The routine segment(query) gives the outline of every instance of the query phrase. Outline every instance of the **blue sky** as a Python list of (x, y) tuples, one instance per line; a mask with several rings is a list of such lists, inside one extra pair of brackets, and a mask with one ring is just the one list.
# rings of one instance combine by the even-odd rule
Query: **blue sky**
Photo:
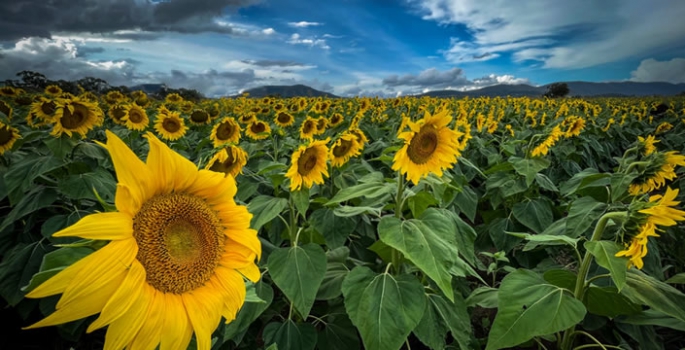
[[(115, 85), (133, 85), (143, 83), (164, 83), (173, 87), (195, 88), (209, 96), (231, 95), (248, 88), (269, 84), (288, 85), (301, 83), (343, 96), (360, 95), (396, 96), (443, 89), (469, 90), (496, 84), (545, 84), (557, 81), (650, 81), (685, 82), (685, 2), (664, 0), (647, 2), (640, 0), (581, 0), (551, 3), (547, 0), (490, 1), (468, 0), (337, 0), (328, 1), (262, 0), (172, 0), (151, 2), (147, 0), (76, 0), (56, 8), (41, 0), (27, 0), (28, 6), (0, 4), (0, 10), (16, 20), (0, 24), (0, 79), (6, 79), (25, 69), (38, 71), (53, 79), (76, 79), (86, 76), (102, 77)], [(29, 16), (44, 12), (47, 16)]]

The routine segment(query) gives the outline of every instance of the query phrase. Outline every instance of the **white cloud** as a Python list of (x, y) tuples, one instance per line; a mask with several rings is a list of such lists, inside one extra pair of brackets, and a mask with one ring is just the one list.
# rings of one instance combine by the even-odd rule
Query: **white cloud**
[(263, 29), (262, 32), (263, 33), (266, 35), (272, 35), (276, 33), (276, 31), (272, 28), (265, 28), (267, 29)]
[(322, 39), (317, 39), (316, 37), (312, 38), (303, 38), (298, 34), (296, 33), (291, 35), (290, 39), (286, 42), (290, 44), (297, 45), (304, 45), (312, 47), (318, 47), (322, 49), (327, 50), (331, 48), (326, 42), (326, 40)]
[(685, 31), (682, 20), (685, 15), (685, 2), (661, 1), (647, 2), (640, 0), (582, 0), (550, 3), (546, 0), (523, 0), (519, 1), (499, 0), (488, 1), (470, 0), (407, 0), (418, 8), (424, 19), (437, 21), (443, 24), (461, 24), (467, 27), (471, 36), (452, 40), (449, 50), (444, 51), (445, 57), (454, 62), (464, 62), (478, 57), (487, 58), (503, 53), (512, 53), (517, 61), (533, 60), (540, 61), (547, 68), (583, 68), (635, 57), (649, 57), (655, 52), (683, 46)]
[(323, 23), (317, 22), (299, 21), (301, 22), (288, 22), (288, 25), (292, 27), (300, 28), (304, 28), (312, 26), (319, 26), (323, 25)]
[(651, 58), (642, 61), (638, 67), (633, 71), (631, 73), (631, 81), (642, 82), (658, 82), (685, 83), (685, 58), (676, 58), (666, 61), (659, 61)]

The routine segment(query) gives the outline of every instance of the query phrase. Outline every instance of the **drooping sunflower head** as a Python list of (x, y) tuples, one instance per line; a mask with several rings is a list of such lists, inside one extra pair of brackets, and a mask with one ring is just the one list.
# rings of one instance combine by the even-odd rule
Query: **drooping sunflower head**
[(171, 93), (166, 96), (165, 101), (166, 102), (170, 104), (177, 104), (181, 103), (184, 99), (177, 93)]
[(256, 113), (252, 112), (248, 113), (241, 115), (239, 119), (240, 123), (245, 124), (243, 125), (248, 125), (258, 118), (256, 118)]
[(12, 107), (6, 102), (1, 100), (0, 101), (0, 114), (3, 114), (8, 120), (11, 119), (13, 111)]
[(218, 123), (214, 126), (211, 134), (209, 138), (213, 141), (214, 147), (218, 147), (224, 144), (229, 143), (238, 143), (240, 139), (241, 127), (234, 119), (229, 117), (225, 117)]
[(73, 132), (79, 134), (83, 137), (92, 129), (96, 126), (101, 125), (104, 119), (104, 114), (96, 103), (81, 100), (77, 96), (70, 99), (61, 99), (57, 100), (55, 113), (53, 119), (53, 130), (50, 134), (56, 137), (60, 137), (63, 133), (71, 137)]
[(211, 121), (209, 114), (209, 113), (202, 109), (196, 109), (191, 112), (189, 120), (190, 120), (192, 124), (197, 125), (205, 125), (210, 123)]
[(132, 130), (142, 131), (146, 129), (149, 123), (149, 119), (145, 110), (136, 104), (132, 103), (125, 106), (125, 114), (123, 118), (124, 125), (129, 129)]
[(49, 85), (44, 89), (44, 93), (49, 96), (53, 97), (57, 97), (63, 92), (61, 88), (59, 86), (55, 85)]
[(324, 178), (329, 176), (327, 167), (328, 151), (327, 144), (329, 139), (312, 142), (308, 146), (302, 145), (293, 153), (291, 165), (285, 176), (290, 179), (290, 191), (299, 190), (302, 186), (309, 188), (314, 184), (323, 184)]
[(344, 121), (344, 116), (340, 113), (334, 113), (329, 119), (329, 123), (330, 127), (335, 127), (343, 123)]
[(124, 101), (127, 98), (120, 91), (116, 90), (112, 90), (107, 93), (104, 98), (105, 100), (108, 104), (116, 104)]
[(158, 114), (157, 119), (154, 126), (156, 130), (160, 137), (166, 140), (172, 141), (177, 140), (184, 136), (187, 130), (187, 126), (185, 125), (184, 121), (180, 116), (179, 112), (170, 112), (166, 114)]
[(302, 123), (300, 129), (300, 138), (309, 140), (313, 139), (313, 137), (316, 131), (316, 120), (310, 117), (307, 117)]
[(638, 136), (638, 148), (640, 148), (639, 152), (637, 153), (641, 153), (645, 156), (648, 156), (656, 151), (656, 149), (655, 144), (661, 141), (655, 139), (654, 135), (649, 135), (645, 138)]
[(187, 348), (194, 332), (198, 349), (208, 350), (211, 346), (211, 335), (223, 317), (228, 321), (233, 320), (244, 302), (246, 293), (244, 278), (257, 282), (261, 275), (255, 261), (262, 253), (256, 231), (249, 228), (251, 216), (246, 207), (235, 204), (236, 185), (233, 177), (207, 170), (198, 170), (194, 164), (170, 149), (151, 134), (147, 133), (150, 149), (145, 164), (113, 133), (107, 130), (107, 145), (119, 181), (115, 201), (117, 212), (96, 213), (86, 216), (75, 224), (54, 234), (55, 237), (80, 237), (86, 239), (111, 241), (103, 247), (60, 272), (27, 294), (27, 298), (40, 298), (61, 294), (54, 313), (28, 328), (48, 326), (69, 322), (100, 313), (99, 317), (88, 326), (88, 332), (107, 326), (105, 349), (138, 348)]
[(586, 122), (582, 117), (568, 117), (570, 118), (566, 118), (570, 121), (566, 124), (568, 124), (568, 128), (564, 136), (568, 138), (568, 137), (579, 136), (582, 130), (584, 129)]
[(358, 144), (362, 147), (367, 143), (368, 143), (368, 139), (366, 135), (365, 135), (363, 131), (357, 128), (351, 128), (346, 131), (350, 133), (355, 136)]
[(108, 111), (109, 116), (115, 124), (122, 125), (126, 124), (123, 118), (124, 118), (126, 114), (126, 106), (123, 104), (114, 104), (112, 105), (111, 105)]
[(228, 174), (234, 177), (242, 173), (243, 168), (247, 162), (247, 153), (241, 148), (235, 145), (230, 145), (223, 148), (212, 157), (205, 168), (212, 171)]
[(340, 167), (349, 161), (350, 158), (356, 156), (360, 154), (362, 146), (358, 143), (355, 135), (348, 133), (344, 133), (333, 145), (330, 149), (329, 158), (330, 156), (331, 164), (335, 167)]
[(295, 118), (290, 114), (286, 112), (282, 111), (283, 112), (277, 112), (275, 117), (274, 120), (277, 125), (284, 128), (290, 126), (294, 124)]
[(452, 119), (446, 110), (433, 115), (426, 113), (423, 119), (418, 122), (409, 122), (410, 131), (403, 133), (398, 137), (404, 141), (404, 145), (396, 154), (393, 161), (392, 169), (406, 175), (407, 179), (416, 184), (424, 177), (431, 173), (441, 176), (444, 169), (451, 167), (456, 162), (460, 152), (458, 134), (447, 126)]
[(658, 125), (654, 133), (657, 134), (665, 133), (673, 128), (673, 125), (668, 122), (662, 122), (662, 123)]
[(4, 154), (5, 152), (10, 150), (18, 139), (20, 138), (20, 135), (18, 129), (14, 128), (7, 124), (5, 124), (0, 120), (0, 155)]
[(678, 176), (675, 171), (676, 166), (685, 166), (685, 157), (674, 150), (669, 152), (659, 152), (653, 153), (645, 160), (649, 163), (640, 169), (638, 175), (631, 183), (629, 187), (629, 193), (634, 196), (651, 192), (659, 189), (665, 185), (669, 181), (674, 179)]
[(255, 140), (260, 140), (269, 137), (271, 130), (269, 124), (260, 120), (256, 120), (249, 124), (246, 130), (246, 134), (251, 138)]

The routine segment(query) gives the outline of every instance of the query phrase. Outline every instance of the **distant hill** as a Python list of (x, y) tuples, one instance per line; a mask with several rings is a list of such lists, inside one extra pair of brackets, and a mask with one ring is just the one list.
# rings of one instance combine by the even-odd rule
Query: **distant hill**
[[(685, 91), (685, 83), (676, 84), (657, 82), (650, 83), (628, 82), (614, 82), (598, 83), (592, 82), (572, 81), (567, 83), (570, 90), (569, 96), (596, 97), (602, 96), (606, 97), (631, 96), (673, 96)], [(487, 96), (492, 97), (496, 96), (529, 97), (538, 97), (545, 93), (548, 85), (537, 87), (524, 84), (517, 85), (496, 85), (474, 90), (467, 91), (445, 90), (427, 92), (418, 96), (445, 97), (472, 97)]]
[(275, 96), (284, 98), (297, 97), (325, 97), (334, 98), (339, 97), (333, 94), (315, 89), (305, 85), (297, 84), (299, 85), (285, 86), (280, 86), (272, 85), (253, 88), (243, 91), (249, 93), (249, 97), (255, 97), (259, 98), (269, 96)]

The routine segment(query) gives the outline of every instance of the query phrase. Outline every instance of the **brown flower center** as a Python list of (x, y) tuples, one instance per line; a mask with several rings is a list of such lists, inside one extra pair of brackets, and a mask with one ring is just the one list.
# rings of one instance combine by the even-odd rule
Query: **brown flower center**
[(170, 133), (174, 133), (178, 131), (181, 127), (180, 123), (177, 119), (173, 118), (165, 118), (163, 122), (162, 123), (162, 127), (167, 131)]
[(265, 132), (266, 128), (265, 124), (262, 122), (256, 122), (252, 124), (250, 128), (253, 133), (257, 134)]
[(353, 145), (353, 141), (345, 140), (346, 139), (341, 139), (333, 148), (332, 154), (333, 152), (333, 154), (336, 158), (343, 157), (349, 152)]
[(438, 146), (438, 136), (437, 132), (433, 126), (423, 126), (418, 133), (414, 135), (407, 149), (407, 153), (410, 160), (416, 164), (423, 164), (428, 162)]
[(128, 113), (128, 118), (132, 123), (136, 123), (136, 124), (141, 122), (145, 119), (144, 118), (142, 114), (139, 110), (134, 109), (130, 109)]
[(69, 130), (73, 130), (83, 125), (87, 122), (89, 110), (86, 106), (76, 103), (70, 104), (73, 109), (73, 113), (66, 105), (63, 109), (63, 114), (60, 120), (62, 127)]
[(190, 117), (191, 120), (196, 123), (204, 123), (208, 121), (209, 119), (209, 115), (207, 112), (203, 111), (193, 111), (193, 112)]
[(230, 122), (224, 122), (219, 125), (219, 126), (216, 133), (217, 139), (224, 141), (229, 139), (233, 136), (235, 128)]
[(14, 135), (12, 131), (9, 127), (8, 125), (3, 125), (5, 126), (0, 127), (0, 146), (3, 146), (7, 144), (12, 140)]
[(301, 175), (306, 176), (313, 170), (317, 163), (317, 150), (312, 147), (306, 149), (304, 153), (302, 154), (298, 160), (298, 173)]
[(227, 156), (226, 160), (222, 162), (218, 161), (217, 161), (211, 166), (209, 170), (217, 172), (220, 172), (229, 174), (237, 164), (235, 159), (231, 150), (227, 150)]
[(51, 101), (45, 101), (47, 102), (43, 102), (40, 107), (42, 112), (47, 115), (50, 116), (51, 116), (54, 114), (56, 107), (55, 103)]
[(280, 112), (278, 115), (277, 119), (279, 123), (284, 124), (286, 124), (290, 122), (291, 121), (291, 117), (290, 115), (286, 113)]

